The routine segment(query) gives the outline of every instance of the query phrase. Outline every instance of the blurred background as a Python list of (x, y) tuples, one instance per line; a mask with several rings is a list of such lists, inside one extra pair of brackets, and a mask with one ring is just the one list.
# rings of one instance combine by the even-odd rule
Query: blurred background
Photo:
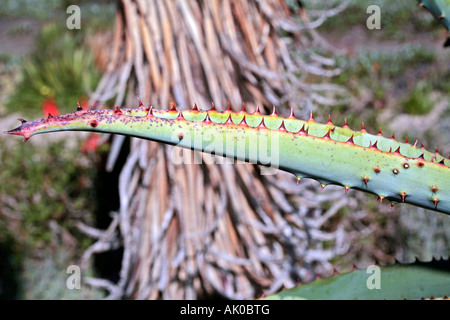
[[(0, 299), (197, 299), (204, 298), (251, 299), (324, 276), (377, 262), (383, 264), (447, 258), (450, 253), (450, 217), (407, 205), (397, 205), (390, 209), (387, 201), (380, 204), (375, 197), (351, 190), (346, 198), (341, 187), (329, 186), (320, 193), (320, 183), (306, 180), (297, 184), (294, 176), (280, 172), (274, 176), (261, 176), (256, 165), (175, 165), (169, 161), (170, 147), (135, 139), (85, 133), (60, 133), (33, 137), (25, 144), (12, 137), (0, 135)], [(443, 156), (450, 155), (450, 49), (443, 47), (448, 31), (414, 0), (370, 1), (381, 8), (381, 29), (367, 29), (367, 1), (303, 1), (285, 0), (245, 1), (229, 0), (143, 1), (133, 0), (111, 1), (3, 0), (0, 15), (0, 130), (8, 130), (18, 125), (17, 118), (33, 119), (75, 111), (77, 101), (85, 108), (138, 107), (138, 99), (159, 109), (167, 109), (171, 103), (188, 110), (195, 100), (201, 109), (208, 109), (212, 100), (221, 111), (229, 101), (236, 112), (245, 104), (249, 112), (258, 106), (267, 114), (275, 104), (280, 115), (288, 117), (291, 106), (298, 118), (306, 118), (313, 109), (316, 121), (326, 122), (329, 114), (336, 125), (342, 125), (346, 117), (351, 128), (359, 130), (363, 121), (368, 132), (376, 133), (380, 126), (384, 135), (423, 143), (429, 151), (437, 147)], [(68, 265), (82, 266), (82, 290), (67, 290)], [(81, 13), (81, 29), (67, 29), (68, 6), (78, 5)]]

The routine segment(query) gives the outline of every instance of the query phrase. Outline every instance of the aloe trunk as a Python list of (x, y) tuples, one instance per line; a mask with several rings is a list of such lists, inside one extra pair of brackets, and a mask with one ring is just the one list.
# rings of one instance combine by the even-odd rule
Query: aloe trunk
[(310, 178), (318, 180), (324, 188), (327, 184), (337, 184), (345, 187), (345, 194), (351, 188), (375, 194), (380, 200), (387, 199), (393, 203), (402, 202), (450, 214), (450, 160), (446, 159), (436, 151), (431, 153), (420, 146), (400, 142), (392, 138), (383, 137), (380, 131), (374, 135), (367, 132), (364, 127), (358, 131), (351, 130), (346, 124), (342, 127), (335, 126), (330, 120), (325, 124), (316, 123), (311, 113), (309, 120), (297, 120), (293, 114), (286, 118), (278, 117), (275, 108), (271, 115), (261, 115), (258, 110), (251, 114), (245, 112), (245, 105), (241, 112), (232, 112), (230, 108), (223, 112), (216, 111), (214, 105), (210, 111), (199, 111), (196, 106), (190, 111), (177, 111), (174, 106), (170, 111), (160, 111), (145, 108), (86, 111), (79, 107), (76, 112), (29, 122), (21, 119), (22, 125), (6, 133), (24, 136), (26, 142), (33, 134), (69, 130), (94, 131), (127, 135), (211, 153), (284, 170), (295, 174), (297, 179)]

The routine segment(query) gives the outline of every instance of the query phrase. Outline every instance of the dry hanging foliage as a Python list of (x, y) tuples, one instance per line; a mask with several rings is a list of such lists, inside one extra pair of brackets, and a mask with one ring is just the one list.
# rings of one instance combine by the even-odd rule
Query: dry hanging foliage
[[(175, 164), (172, 153), (179, 153), (179, 149), (132, 138), (130, 154), (121, 172), (119, 184), (120, 209), (107, 230), (99, 232), (88, 231), (99, 240), (83, 255), (85, 262), (95, 253), (123, 246), (123, 258), (119, 281), (115, 283), (101, 279), (87, 279), (88, 284), (109, 289), (109, 298), (194, 299), (216, 294), (235, 299), (257, 297), (263, 292), (270, 293), (308, 278), (317, 268), (328, 269), (330, 259), (346, 250), (341, 227), (329, 230), (328, 221), (350, 200), (342, 199), (341, 190), (317, 196), (317, 183), (306, 181), (297, 185), (294, 177), (286, 174), (260, 175), (258, 166), (246, 164), (212, 164), (219, 161), (210, 155), (188, 152), (193, 164)], [(242, 1), (238, 0), (121, 0), (118, 5), (114, 38), (109, 62), (102, 80), (91, 99), (97, 106), (114, 97), (116, 105), (131, 107), (136, 103), (136, 96), (158, 108), (167, 108), (171, 102), (182, 108), (188, 108), (195, 102), (203, 109), (208, 109), (211, 101), (221, 105), (230, 102), (234, 110), (241, 110), (243, 101), (251, 112), (258, 104), (264, 113), (275, 105), (285, 110), (292, 106), (300, 115), (320, 104), (334, 104), (340, 88), (321, 81), (338, 73), (333, 60), (317, 53), (328, 49), (314, 29), (327, 18), (343, 10), (346, 3), (330, 9), (307, 12), (302, 6), (293, 12), (283, 0)], [(108, 166), (112, 167), (124, 137), (114, 137)], [(328, 210), (321, 210), (323, 202), (338, 199)], [(323, 241), (335, 243), (332, 249), (322, 249)]]

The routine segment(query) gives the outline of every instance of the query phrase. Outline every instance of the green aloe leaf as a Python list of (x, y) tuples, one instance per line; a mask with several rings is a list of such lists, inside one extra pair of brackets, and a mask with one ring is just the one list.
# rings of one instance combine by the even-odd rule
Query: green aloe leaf
[[(312, 299), (349, 300), (368, 300), (391, 299), (403, 299), (442, 298), (450, 295), (450, 272), (444, 270), (436, 269), (420, 265), (412, 264), (414, 265), (397, 265), (380, 267), (376, 266), (366, 269), (357, 270), (343, 274), (337, 274), (328, 278), (318, 279), (309, 283), (300, 285), (294, 288), (285, 290), (265, 298), (272, 300)], [(376, 288), (379, 283), (380, 289)], [(375, 278), (379, 275), (378, 279)]]

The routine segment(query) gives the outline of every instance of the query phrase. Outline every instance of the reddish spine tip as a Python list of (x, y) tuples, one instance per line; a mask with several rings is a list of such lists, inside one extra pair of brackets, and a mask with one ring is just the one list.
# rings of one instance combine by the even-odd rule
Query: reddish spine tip
[(378, 200), (380, 201), (380, 205), (381, 204), (384, 198), (384, 196), (378, 196), (377, 199)]
[(181, 110), (179, 110), (177, 118), (177, 120), (181, 120), (179, 121), (184, 120), (185, 120)]
[(349, 190), (349, 186), (345, 186), (345, 195), (347, 195), (347, 193)]
[(431, 189), (435, 194), (438, 190), (438, 187), (436, 186), (432, 186)]
[(198, 107), (195, 101), (194, 103), (194, 107), (193, 105), (192, 111), (198, 111)]
[(114, 111), (115, 114), (122, 114), (122, 112), (119, 106), (116, 106), (116, 107)]
[(292, 118), (295, 119), (294, 110), (291, 106), (290, 113), (290, 114), (288, 118)]
[(377, 134), (378, 136), (382, 136), (381, 128), (380, 126)]
[(409, 143), (408, 138), (409, 137), (405, 136), (405, 143)]
[(438, 149), (439, 148), (435, 147), (435, 153), (438, 154), (439, 152), (438, 153)]
[(370, 146), (370, 149), (378, 150), (377, 142), (379, 141), (376, 140), (373, 145)]
[(137, 97), (138, 101), (138, 107), (143, 107), (144, 106), (142, 102), (139, 97)]
[(175, 104), (173, 103), (171, 103), (171, 107), (170, 107), (169, 111), (177, 111), (176, 108)]
[(395, 140), (395, 133), (393, 133), (391, 137), (391, 139)]
[(273, 105), (273, 109), (271, 114), (269, 115), (272, 116), (277, 116), (277, 113), (275, 105)]
[(331, 116), (329, 113), (328, 118), (327, 126), (328, 125), (333, 125), (332, 121), (331, 120)]
[(214, 102), (211, 102), (211, 106), (210, 111), (215, 111), (215, 109), (216, 111), (215, 106)]
[(242, 107), (242, 108), (240, 112), (241, 113), (246, 113), (246, 107), (244, 101)]
[(365, 176), (364, 178), (363, 176), (363, 180), (366, 186), (367, 186), (369, 179), (369, 178)]
[(26, 120), (22, 118), (18, 118), (17, 120), (21, 122), (23, 124), (27, 122)]
[(421, 143), (421, 147), (419, 148), (424, 149), (426, 148), (424, 146), (423, 143)]
[(280, 127), (279, 126), (278, 131), (281, 131), (286, 132), (287, 131), (284, 124), (284, 120), (282, 120)]
[(256, 108), (254, 112), (253, 111), (253, 115), (260, 115), (259, 105), (256, 105)]
[(353, 138), (353, 134), (352, 134), (348, 141), (346, 143), (353, 145), (354, 143)]
[(267, 127), (265, 125), (264, 121), (264, 117), (262, 117), (260, 124), (259, 123), (258, 128), (262, 129), (266, 129)]
[(413, 146), (413, 147), (417, 147), (418, 140), (416, 140)]
[(307, 133), (308, 129), (305, 129), (305, 125), (304, 123), (298, 133), (301, 135), (307, 135), (308, 133), (308, 131)]
[(227, 106), (227, 110), (225, 111), (230, 112), (232, 111), (231, 106), (231, 104), (228, 100)]
[(153, 116), (153, 108), (150, 104), (148, 110), (146, 117), (147, 116), (148, 117)]
[(81, 105), (80, 105), (78, 101), (77, 102), (77, 107), (76, 111), (82, 111), (83, 109)]
[(363, 121), (362, 123), (362, 127), (360, 131), (363, 132), (367, 132), (365, 128), (365, 125)]
[(224, 123), (229, 124), (234, 124), (234, 123), (231, 118), (231, 113), (230, 113), (226, 122)]
[(405, 202), (406, 193), (404, 192), (403, 192), (399, 195), (401, 195), (402, 201), (403, 202)]
[(349, 128), (347, 118), (345, 118), (344, 123), (343, 129), (344, 128), (348, 129)]
[(209, 124), (211, 123), (211, 121), (208, 113), (207, 112), (205, 119), (203, 121), (204, 123)]
[(321, 190), (319, 191), (323, 191), (323, 189), (327, 186), (325, 184), (321, 184)]
[(330, 134), (333, 130), (330, 128), (327, 132), (323, 137), (323, 139), (329, 140), (330, 138), (331, 140)]
[(436, 210), (437, 206), (437, 205), (439, 201), (439, 199), (435, 198), (432, 199), (434, 203), (434, 207)]
[(310, 114), (310, 116), (308, 120), (308, 122), (314, 122), (313, 112), (311, 109)]
[(246, 122), (246, 120), (245, 115), (239, 125), (244, 126), (248, 126)]
[(399, 146), (394, 153), (400, 155), (401, 155), (400, 150), (400, 146)]

